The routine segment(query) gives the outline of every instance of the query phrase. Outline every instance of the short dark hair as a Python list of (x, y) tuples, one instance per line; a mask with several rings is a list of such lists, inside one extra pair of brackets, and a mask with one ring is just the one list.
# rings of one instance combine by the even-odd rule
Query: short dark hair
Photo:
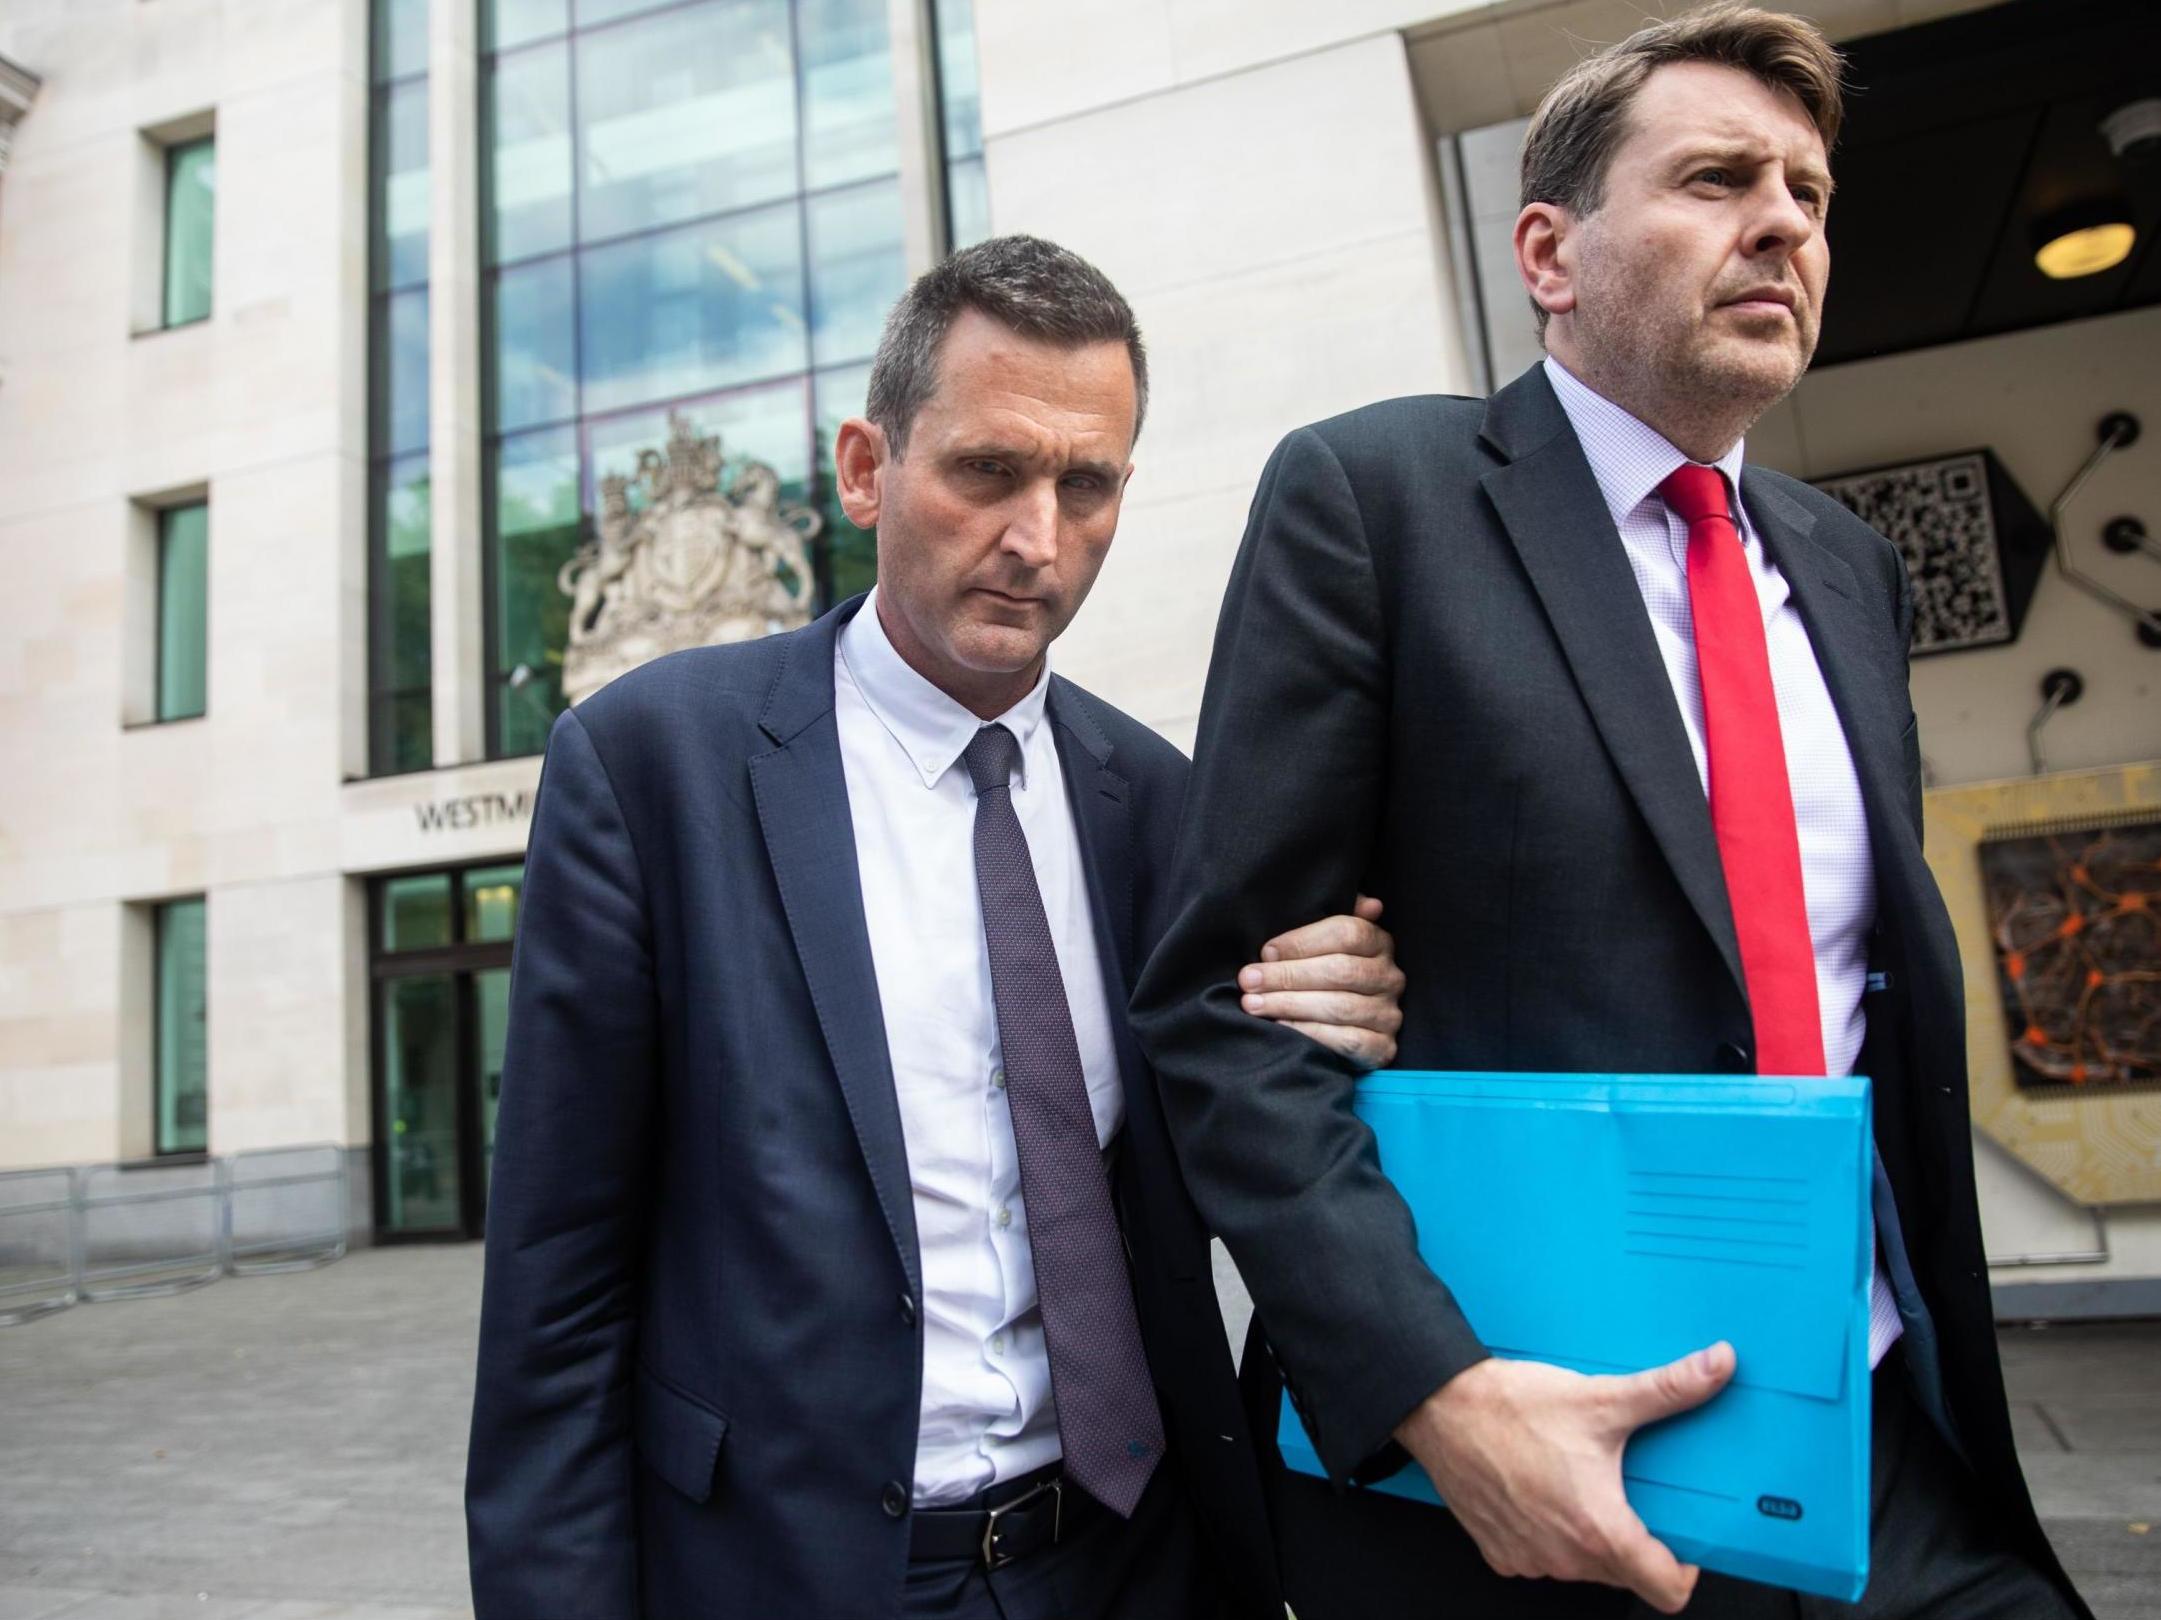
[(1827, 151), (1835, 144), (1843, 116), (1842, 57), (1808, 20), (1741, 4), (1723, 3), (1703, 7), (1643, 29), (1577, 64), (1550, 89), (1531, 120), (1522, 151), (1520, 206), (1549, 202), (1581, 217), (1601, 207), (1610, 160), (1628, 132), (1628, 109), (1650, 74), (1665, 64), (1700, 61), (1735, 68), (1795, 97), (1818, 130)]
[(1065, 348), (1120, 341), (1126, 346), (1135, 384), (1135, 438), (1145, 416), (1148, 389), (1145, 350), (1131, 307), (1106, 276), (1076, 253), (1031, 235), (997, 236), (958, 251), (917, 279), (888, 314), (869, 378), (865, 415), (883, 431), (895, 456), (902, 454), (913, 420), (938, 387), (937, 360), (944, 338), (964, 311), (976, 310), (1021, 336)]

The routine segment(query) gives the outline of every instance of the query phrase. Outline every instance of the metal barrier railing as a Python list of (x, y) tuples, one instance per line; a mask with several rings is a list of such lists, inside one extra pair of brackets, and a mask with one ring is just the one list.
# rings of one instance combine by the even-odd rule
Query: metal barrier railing
[(216, 1161), (206, 1160), (190, 1163), (92, 1166), (80, 1173), (78, 1200), (81, 1298), (91, 1302), (180, 1291), (213, 1282), (223, 1274), (221, 1175)]
[(338, 1146), (267, 1149), (233, 1155), (223, 1161), (225, 1181), (225, 1264), (231, 1275), (250, 1275), (311, 1268), (334, 1262), (348, 1251), (346, 1154)]
[(232, 1276), (311, 1268), (335, 1261), (347, 1252), (348, 1171), (344, 1149), (326, 1144), (262, 1150), (177, 1163), (155, 1161), (0, 1173), (0, 1325), (23, 1321), (75, 1304), (180, 1292)]
[(79, 1297), (79, 1256), (75, 1215), (77, 1183), (75, 1170), (63, 1168), (0, 1173), (0, 1324), (26, 1320), (71, 1306)]

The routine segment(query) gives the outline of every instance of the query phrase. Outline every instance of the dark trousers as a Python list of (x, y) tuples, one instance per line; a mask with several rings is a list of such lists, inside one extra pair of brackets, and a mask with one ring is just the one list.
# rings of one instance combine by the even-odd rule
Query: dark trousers
[(1203, 1550), (1192, 1504), (1172, 1459), (1164, 1460), (1129, 1521), (1100, 1510), (1054, 1545), (1044, 1546), (997, 1570), (987, 1570), (980, 1559), (912, 1559), (903, 1591), (902, 1614), (913, 1620), (1186, 1620), (1207, 1620), (1220, 1612), (1221, 1600)]
[[(1686, 1614), (1692, 1620), (2065, 1620), (2072, 1612), (2056, 1589), (2026, 1560), (1993, 1544), (1972, 1475), (1915, 1404), (1896, 1348), (1877, 1374), (1873, 1389), (1871, 1575), (1859, 1605), (1830, 1602), (1705, 1572)], [(1643, 1620), (1656, 1613), (1621, 1591), (1582, 1584), (1504, 1579), (1493, 1574), (1453, 1517), (1425, 1505), (1369, 1493), (1338, 1495), (1324, 1482), (1288, 1472), (1271, 1458), (1267, 1483), (1282, 1550), (1286, 1594), (1299, 1620), (1392, 1620), (1430, 1616), (1458, 1620)]]

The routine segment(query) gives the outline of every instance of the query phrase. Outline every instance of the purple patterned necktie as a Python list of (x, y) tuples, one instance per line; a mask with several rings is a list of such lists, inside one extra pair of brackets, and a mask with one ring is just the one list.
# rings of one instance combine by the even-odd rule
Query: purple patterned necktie
[(1019, 743), (1004, 726), (981, 728), (963, 755), (978, 794), (974, 836), (976, 866), (1014, 1137), (1066, 1477), (1122, 1517), (1130, 1517), (1164, 1449), (1162, 1424), (1141, 1340), (1132, 1291), (1066, 995), (1025, 835), (1011, 801), (1011, 774), (1019, 758)]

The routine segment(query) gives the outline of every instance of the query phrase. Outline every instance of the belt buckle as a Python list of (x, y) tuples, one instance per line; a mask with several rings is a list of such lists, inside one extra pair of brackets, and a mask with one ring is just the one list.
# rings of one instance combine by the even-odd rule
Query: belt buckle
[(1007, 1503), (987, 1509), (987, 1520), (981, 1544), (981, 1553), (986, 1570), (996, 1570), (1012, 1562), (1017, 1555), (1000, 1551), (997, 1545), (998, 1524), (1003, 1515), (1035, 1501), (1048, 1492), (1053, 1496), (1054, 1516), (1052, 1538), (1054, 1544), (1059, 1540), (1062, 1524), (1062, 1482), (1056, 1478), (1040, 1483)]

